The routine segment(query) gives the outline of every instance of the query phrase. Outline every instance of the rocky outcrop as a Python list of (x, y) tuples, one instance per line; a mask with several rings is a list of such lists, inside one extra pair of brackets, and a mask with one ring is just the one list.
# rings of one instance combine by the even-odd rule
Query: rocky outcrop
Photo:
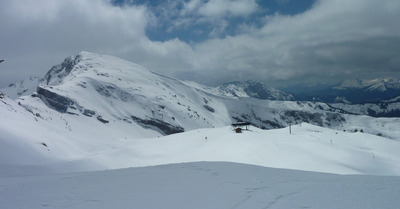
[(42, 101), (48, 106), (53, 109), (57, 111), (62, 113), (66, 113), (69, 107), (74, 107), (75, 103), (74, 101), (69, 98), (58, 94), (54, 92), (48, 90), (40, 86), (38, 86), (37, 91), (37, 93)]
[(161, 131), (162, 134), (168, 134), (166, 135), (184, 132), (184, 128), (170, 124), (160, 120), (154, 119), (143, 119), (133, 116), (131, 116), (131, 119), (141, 126), (145, 128), (147, 128)]
[(74, 67), (81, 60), (81, 56), (79, 53), (78, 55), (69, 57), (64, 60), (61, 64), (53, 66), (48, 72), (45, 76), (44, 79), (47, 85), (56, 85), (62, 82), (63, 78), (69, 75)]

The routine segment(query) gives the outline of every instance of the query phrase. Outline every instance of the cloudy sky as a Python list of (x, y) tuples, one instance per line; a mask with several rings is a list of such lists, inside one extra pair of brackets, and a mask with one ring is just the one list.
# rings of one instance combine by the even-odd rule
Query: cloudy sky
[(259, 80), (274, 86), (299, 83), (331, 82), (351, 78), (359, 78), (364, 79), (390, 76), (400, 78), (400, 0), (221, 0), (17, 0), (0, 0), (0, 58), (5, 60), (0, 66), (0, 88), (35, 74), (42, 76), (54, 65), (62, 62), (65, 57), (84, 51), (117, 56), (142, 65), (153, 71), (182, 79), (193, 80), (203, 84), (214, 85), (224, 82), (238, 80)]

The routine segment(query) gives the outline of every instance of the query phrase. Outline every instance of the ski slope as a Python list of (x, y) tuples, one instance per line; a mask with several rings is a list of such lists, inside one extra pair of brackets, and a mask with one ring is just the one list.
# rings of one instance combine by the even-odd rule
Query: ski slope
[[(119, 139), (122, 148), (109, 149), (105, 152), (91, 153), (80, 160), (101, 163), (107, 168), (141, 167), (174, 163), (206, 161), (222, 161), (249, 164), (267, 167), (282, 168), (340, 174), (392, 175), (400, 175), (400, 142), (368, 134), (340, 132), (307, 124), (292, 126), (292, 135), (287, 128), (274, 130), (263, 130), (252, 127), (240, 134), (235, 133), (228, 127), (195, 130), (184, 133), (155, 138), (131, 140), (127, 139)], [(113, 147), (118, 147), (114, 143)]]
[[(230, 127), (225, 127), (209, 129), (200, 129), (162, 137), (137, 139), (125, 138), (117, 138), (110, 140), (101, 140), (94, 138), (85, 138), (83, 143), (78, 136), (56, 140), (46, 142), (46, 146), (38, 142), (31, 144), (32, 148), (17, 141), (7, 141), (5, 136), (0, 137), (2, 143), (1, 154), (13, 156), (10, 160), (4, 156), (0, 162), (4, 164), (46, 166), (54, 170), (61, 169), (60, 172), (71, 171), (83, 171), (139, 167), (188, 162), (209, 161), (222, 161), (249, 164), (267, 167), (281, 168), (339, 174), (392, 175), (400, 175), (400, 142), (377, 136), (358, 132), (356, 133), (343, 132), (315, 126), (305, 123), (292, 127), (292, 135), (287, 128), (272, 130), (263, 130), (253, 127), (238, 134), (232, 131)], [(7, 150), (19, 150), (10, 154)]]

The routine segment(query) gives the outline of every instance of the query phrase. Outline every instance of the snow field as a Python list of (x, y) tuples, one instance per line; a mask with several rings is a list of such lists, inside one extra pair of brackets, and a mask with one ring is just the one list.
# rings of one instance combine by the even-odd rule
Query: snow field
[(397, 151), (400, 147), (399, 142), (372, 135), (360, 133), (350, 133), (340, 132), (307, 124), (292, 126), (292, 136), (287, 128), (274, 130), (262, 130), (252, 127), (247, 131), (239, 134), (235, 133), (228, 127), (195, 130), (183, 133), (160, 137), (145, 139), (125, 139), (115, 140), (112, 149), (91, 153), (76, 160), (96, 162), (109, 169), (113, 169), (129, 167), (138, 167), (187, 162), (210, 161), (223, 161), (249, 164), (267, 167), (282, 168), (340, 174), (392, 175), (400, 175), (400, 155)]
[(74, 209), (107, 208), (145, 208), (150, 209), (163, 208), (167, 209), (171, 208), (267, 208), (271, 209), (284, 208), (305, 208), (356, 209), (397, 208), (400, 203), (399, 194), (400, 177), (345, 175), (336, 175), (281, 169), (268, 168), (250, 165), (224, 162), (199, 162), (197, 163), (186, 163), (137, 168), (133, 168), (94, 172), (75, 173), (52, 175), (23, 176), (5, 177), (0, 178), (0, 201), (3, 208), (70, 208)]

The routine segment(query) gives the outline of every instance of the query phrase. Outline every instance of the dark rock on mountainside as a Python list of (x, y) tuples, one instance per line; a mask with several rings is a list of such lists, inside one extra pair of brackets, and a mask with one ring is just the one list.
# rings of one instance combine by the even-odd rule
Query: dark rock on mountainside
[(53, 66), (47, 73), (44, 77), (44, 81), (45, 80), (47, 85), (50, 85), (52, 81), (59, 81), (63, 79), (65, 77), (69, 75), (69, 74), (77, 63), (81, 60), (82, 55), (78, 54), (79, 55), (68, 57), (61, 63), (61, 64)]
[(66, 97), (50, 91), (46, 89), (39, 86), (37, 89), (37, 93), (44, 103), (49, 106), (49, 107), (58, 111), (62, 113), (66, 113), (68, 109), (68, 107), (70, 107), (74, 106), (75, 102), (70, 99)]
[(101, 116), (98, 116), (97, 118), (100, 122), (105, 123), (109, 123), (109, 121), (105, 119)]
[(133, 116), (130, 118), (141, 126), (145, 128), (155, 129), (156, 130), (161, 131), (162, 134), (168, 134), (166, 135), (184, 132), (184, 128), (183, 128), (179, 126), (175, 126), (173, 125), (160, 120), (154, 119), (143, 119)]

